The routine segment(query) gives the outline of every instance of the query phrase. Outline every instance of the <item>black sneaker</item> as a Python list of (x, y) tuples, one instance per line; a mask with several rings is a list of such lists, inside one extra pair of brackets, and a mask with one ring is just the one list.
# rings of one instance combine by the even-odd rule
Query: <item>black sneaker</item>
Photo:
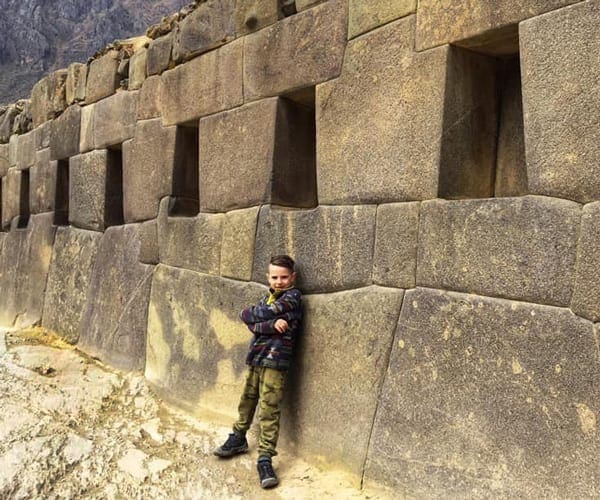
[(238, 454), (245, 453), (248, 449), (248, 444), (245, 435), (236, 433), (235, 432), (230, 434), (225, 443), (214, 451), (214, 455), (221, 457), (230, 457)]
[(262, 488), (270, 488), (276, 486), (279, 482), (277, 477), (272, 467), (271, 459), (259, 459), (257, 464), (257, 468), (259, 476), (260, 484)]

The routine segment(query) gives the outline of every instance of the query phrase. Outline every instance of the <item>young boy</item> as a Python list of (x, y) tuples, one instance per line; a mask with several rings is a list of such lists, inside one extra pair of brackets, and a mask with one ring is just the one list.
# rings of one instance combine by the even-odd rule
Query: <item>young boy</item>
[(245, 435), (251, 424), (257, 404), (260, 433), (258, 443), (258, 459), (257, 468), (262, 488), (268, 488), (278, 485), (278, 480), (272, 468), (271, 457), (276, 455), (276, 447), (279, 431), (280, 404), (282, 399), (285, 377), (290, 364), (294, 341), (300, 329), (302, 316), (302, 296), (300, 291), (294, 287), (296, 276), (293, 259), (285, 254), (271, 257), (268, 272), (269, 293), (260, 300), (257, 305), (241, 310), (240, 317), (254, 335), (250, 344), (246, 364), (249, 365), (245, 384), (238, 408), (239, 418), (233, 426), (233, 431), (224, 444), (215, 450), (214, 454), (220, 457), (229, 457), (248, 451), (248, 444)]

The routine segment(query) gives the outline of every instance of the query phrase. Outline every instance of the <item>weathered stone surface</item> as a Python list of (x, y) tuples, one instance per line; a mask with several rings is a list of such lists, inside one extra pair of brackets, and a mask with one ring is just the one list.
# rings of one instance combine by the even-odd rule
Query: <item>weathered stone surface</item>
[(0, 178), (6, 175), (10, 166), (9, 159), (9, 144), (0, 144)]
[(34, 135), (33, 131), (29, 133), (18, 135), (17, 144), (17, 158), (16, 167), (22, 170), (31, 167), (35, 162), (35, 155), (36, 151), (35, 146)]
[(45, 122), (54, 118), (61, 114), (67, 108), (66, 93), (67, 70), (60, 70), (54, 72), (37, 82), (32, 89), (31, 100), (31, 107), (33, 126), (37, 127)]
[(158, 223), (156, 219), (153, 220), (147, 221), (140, 224), (140, 245), (139, 262), (147, 264), (159, 264)]
[[(290, 206), (311, 207), (317, 205), (316, 192), (314, 112), (285, 99), (271, 98), (247, 105), (235, 110), (205, 118), (200, 121), (200, 205), (202, 211), (224, 211), (266, 203), (273, 203)], [(254, 126), (260, 122), (260, 129)]]
[[(317, 86), (317, 151), (319, 202), (328, 204), (403, 201), (433, 198), (437, 196), (441, 168), (452, 173), (452, 165), (457, 167), (473, 191), (482, 185), (471, 181), (481, 175), (468, 175), (471, 165), (474, 169), (492, 166), (496, 158), (491, 154), (483, 165), (479, 165), (478, 149), (471, 143), (496, 138), (486, 129), (474, 130), (481, 108), (476, 103), (490, 93), (489, 80), (474, 84), (479, 73), (472, 68), (482, 61), (478, 55), (467, 55), (459, 49), (438, 48), (421, 54), (413, 52), (414, 15), (383, 27), (348, 43), (344, 69), (340, 78)], [(491, 174), (485, 186), (489, 189), (493, 180)], [(443, 184), (451, 187), (454, 183), (449, 179)], [(487, 108), (494, 100), (482, 104)], [(474, 135), (463, 141), (471, 131)], [(459, 158), (465, 163), (456, 165)], [(454, 92), (445, 92), (448, 86)]]
[(80, 152), (85, 153), (94, 149), (94, 129), (93, 125), (94, 121), (94, 109), (95, 105), (92, 104), (81, 108), (80, 146)]
[(573, 290), (577, 241), (581, 212), (580, 206), (570, 201), (535, 196), (484, 200), (467, 200), (452, 202), (438, 200), (421, 203), (417, 281), (418, 285), (517, 299), (544, 304), (568, 306)]
[(77, 105), (72, 105), (59, 117), (53, 121), (50, 131), (50, 140), (51, 160), (57, 160), (66, 159), (79, 153), (81, 122), (81, 108)]
[(147, 64), (147, 49), (143, 48), (134, 53), (129, 62), (129, 75), (128, 90), (135, 90), (140, 89), (147, 76), (147, 72), (146, 68)]
[(84, 101), (86, 96), (86, 92), (87, 74), (88, 68), (86, 64), (78, 63), (73, 63), (68, 66), (66, 84), (66, 101), (68, 105)]
[(159, 265), (154, 273), (148, 319), (148, 344), (145, 377), (169, 396), (189, 404), (195, 413), (222, 413), (234, 419), (244, 376), (247, 347), (251, 334), (238, 318), (239, 310), (255, 302), (267, 291), (265, 287), (252, 283), (242, 283), (185, 270)]
[(142, 221), (157, 218), (160, 200), (171, 193), (173, 180), (173, 166), (175, 162), (177, 133), (177, 126), (163, 127), (160, 118), (138, 122), (133, 140), (125, 143), (123, 149), (124, 216), (126, 222)]
[(597, 271), (600, 264), (600, 201), (586, 205), (583, 209), (581, 228), (579, 238), (574, 290), (570, 308), (577, 314), (596, 322), (600, 321), (600, 277)]
[[(437, 0), (420, 0), (418, 3), (417, 50), (424, 50), (441, 44), (459, 42), (465, 46), (472, 47), (477, 49), (500, 45), (506, 36), (506, 30), (514, 26), (516, 34), (516, 25), (521, 21), (576, 2), (580, 0), (469, 0), (461, 2), (441, 2)], [(511, 44), (504, 47), (500, 53), (511, 52), (515, 54), (518, 50), (518, 45)]]
[(529, 186), (530, 192), (571, 199), (582, 202), (600, 200), (600, 149), (596, 132), (600, 123), (600, 67), (596, 56), (600, 51), (600, 39), (597, 35), (598, 25), (600, 21), (600, 4), (587, 1), (574, 6), (530, 20), (522, 24), (520, 30), (525, 138)]
[(208, 53), (200, 56), (187, 63), (165, 72), (161, 76), (162, 80), (161, 103), (165, 125), (170, 125), (188, 122), (198, 119), (203, 116), (235, 107), (243, 103), (242, 82), (242, 52), (244, 41), (240, 39)]
[(508, 196), (518, 196), (528, 194), (527, 181), (527, 168), (525, 158), (525, 153), (521, 83), (519, 59), (515, 58), (504, 63), (502, 77), (500, 121), (499, 128), (497, 152), (495, 191), (495, 197)]
[(159, 117), (161, 116), (160, 98), (162, 81), (159, 75), (154, 75), (146, 79), (143, 83), (138, 96), (137, 120), (146, 120)]
[(171, 60), (172, 47), (173, 43), (173, 35), (171, 31), (170, 33), (154, 40), (150, 42), (147, 55), (147, 73), (149, 76), (154, 75), (158, 75), (169, 68)]
[(83, 314), (88, 300), (93, 268), (102, 234), (70, 227), (61, 227), (57, 229), (48, 277), (42, 322), (43, 326), (57, 332), (70, 343), (77, 343), (82, 326)]
[(18, 151), (18, 147), (19, 137), (16, 133), (10, 136), (9, 143), (9, 167), (17, 167)]
[(353, 38), (363, 33), (371, 30), (389, 22), (412, 13), (416, 12), (417, 4), (417, 0), (350, 0), (349, 5), (349, 19), (348, 38)]
[(401, 288), (414, 288), (416, 276), (418, 231), (419, 227), (419, 203), (404, 203), (384, 204), (377, 207), (376, 228), (373, 264), (373, 280), (376, 284)]
[(99, 58), (92, 61), (89, 66), (88, 75), (86, 85), (86, 104), (94, 103), (115, 93), (115, 91), (119, 86), (120, 78), (118, 74), (118, 66), (119, 64), (118, 51), (112, 50)]
[(375, 229), (376, 206), (370, 205), (362, 206), (320, 206), (315, 209), (294, 211), (274, 209), (268, 206), (262, 207), (259, 215), (253, 271), (253, 281), (266, 283), (266, 271), (270, 256), (277, 254), (289, 254), (297, 261), (299, 274), (298, 284), (305, 293), (326, 292), (355, 288), (371, 284), (371, 275)]
[(8, 142), (10, 137), (13, 132), (13, 128), (14, 122), (19, 113), (19, 112), (14, 105), (10, 105), (6, 111), (0, 116), (0, 142), (4, 143)]
[[(392, 343), (404, 291), (373, 287), (325, 295), (305, 296), (304, 328), (287, 388), (291, 408), (283, 413), (282, 430), (290, 441), (297, 444), (300, 451), (323, 457), (328, 463), (337, 462), (358, 475), (362, 473), (372, 425)], [(341, 422), (347, 423), (344, 432), (338, 432)]]
[(48, 148), (50, 147), (50, 143), (51, 131), (53, 124), (52, 122), (46, 122), (33, 130), (35, 147), (37, 151)]
[(134, 133), (137, 113), (137, 105), (138, 91), (128, 91), (118, 93), (97, 103), (94, 107), (93, 112), (93, 129), (94, 145), (95, 149), (99, 149), (122, 144), (125, 141), (132, 138)]
[(109, 171), (111, 167), (110, 162), (115, 160), (108, 150), (97, 150), (88, 153), (79, 155), (71, 158), (69, 164), (70, 173), (69, 182), (70, 201), (69, 206), (69, 222), (77, 227), (97, 231), (102, 231), (111, 224), (110, 209), (107, 191)]
[(303, 11), (327, 0), (296, 0), (295, 2), (296, 10), (299, 12)]
[(220, 267), (220, 272), (221, 276), (247, 281), (252, 280), (252, 272), (255, 240), (258, 216), (259, 212), (259, 207), (252, 207), (250, 208), (231, 211), (225, 214), (223, 221), (223, 228)]
[(14, 324), (20, 304), (18, 300), (18, 292), (19, 278), (24, 279), (19, 274), (19, 267), (20, 257), (26, 254), (26, 250), (27, 232), (21, 230), (2, 233), (3, 246), (0, 253), (0, 295), (2, 299), (0, 302), (0, 325), (12, 327)]
[(13, 167), (8, 169), (6, 176), (2, 180), (2, 198), (1, 196), (2, 208), (1, 212), (2, 218), (2, 228), (5, 229), (9, 228), (14, 217), (18, 216), (21, 212), (21, 184), (22, 172)]
[(406, 293), (374, 426), (366, 471), (366, 481), (383, 481), (403, 495), (416, 498), (464, 498), (517, 497), (582, 498), (595, 495), (598, 476), (595, 460), (599, 445), (596, 434), (600, 381), (593, 325), (564, 309), (427, 289), (417, 289)]
[(242, 2), (236, 2), (234, 15), (235, 27), (236, 36), (241, 36), (261, 29), (277, 21), (280, 17), (279, 4), (278, 0), (249, 0)]
[(177, 24), (174, 34), (173, 49), (173, 59), (178, 62), (186, 61), (202, 53), (218, 47), (231, 40), (235, 37), (234, 11), (236, 0), (208, 0), (198, 4), (195, 10)]
[(285, 19), (245, 38), (244, 53), (244, 94), (246, 101), (280, 94), (300, 88), (310, 86), (338, 76), (341, 70), (346, 43), (347, 27), (347, 2), (342, 0), (332, 0), (321, 5)]
[(146, 350), (146, 336), (147, 314), (153, 266), (138, 263), (140, 246), (139, 225), (110, 226), (102, 236), (94, 266), (78, 344), (84, 351), (99, 358), (119, 368), (130, 370), (143, 370)]
[(160, 202), (160, 215), (158, 219), (158, 238), (160, 262), (169, 266), (178, 267), (218, 276), (220, 271), (221, 242), (224, 214), (209, 214), (201, 213), (194, 217), (168, 217), (168, 209), (171, 198), (167, 197)]
[(50, 161), (50, 149), (44, 149), (36, 153), (36, 161), (34, 166), (30, 170), (30, 210), (32, 214), (50, 212), (54, 210), (55, 204), (57, 174), (57, 161)]

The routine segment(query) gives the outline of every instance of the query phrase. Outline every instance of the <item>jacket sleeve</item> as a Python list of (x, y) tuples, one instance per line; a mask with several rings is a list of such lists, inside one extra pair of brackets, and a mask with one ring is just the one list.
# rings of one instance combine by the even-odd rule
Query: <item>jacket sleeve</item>
[(283, 295), (271, 305), (267, 305), (262, 302), (256, 305), (243, 309), (240, 313), (240, 317), (243, 322), (247, 324), (259, 323), (270, 320), (282, 318), (288, 321), (301, 318), (302, 312), (301, 294), (298, 290), (294, 289)]

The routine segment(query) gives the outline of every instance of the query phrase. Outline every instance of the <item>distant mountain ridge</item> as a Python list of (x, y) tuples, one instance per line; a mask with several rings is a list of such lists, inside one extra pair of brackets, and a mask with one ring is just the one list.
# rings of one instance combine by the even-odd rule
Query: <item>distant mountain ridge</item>
[(114, 40), (143, 34), (149, 26), (158, 22), (164, 17), (177, 11), (189, 2), (188, 0), (0, 0), (0, 104), (7, 104), (30, 96), (32, 86), (46, 74), (60, 68), (66, 68), (71, 62), (84, 62), (98, 50)]

